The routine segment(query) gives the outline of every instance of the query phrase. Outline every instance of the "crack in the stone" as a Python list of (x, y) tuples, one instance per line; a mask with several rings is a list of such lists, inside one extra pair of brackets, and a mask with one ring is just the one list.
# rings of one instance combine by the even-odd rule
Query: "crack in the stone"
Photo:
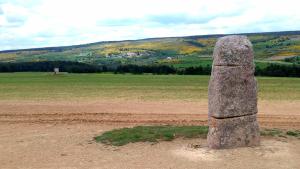
[(254, 65), (232, 65), (228, 64), (230, 65), (214, 65), (212, 66), (223, 67), (250, 67)]
[(209, 116), (214, 118), (217, 119), (224, 119), (237, 118), (242, 117), (249, 116), (257, 114), (257, 112), (256, 112), (252, 114), (239, 115), (237, 116), (223, 117), (221, 117)]

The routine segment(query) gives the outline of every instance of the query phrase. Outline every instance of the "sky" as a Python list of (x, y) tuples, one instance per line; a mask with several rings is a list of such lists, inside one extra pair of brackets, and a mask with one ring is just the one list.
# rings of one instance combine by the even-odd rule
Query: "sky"
[(106, 41), (138, 39), (157, 37), (167, 37), (197, 35), (216, 34), (229, 34), (259, 32), (282, 31), (300, 30), (300, 12), (299, 8), (300, 4), (300, 0), (188, 0), (0, 0), (0, 50), (18, 49), (55, 46), (82, 44), (101, 41)]

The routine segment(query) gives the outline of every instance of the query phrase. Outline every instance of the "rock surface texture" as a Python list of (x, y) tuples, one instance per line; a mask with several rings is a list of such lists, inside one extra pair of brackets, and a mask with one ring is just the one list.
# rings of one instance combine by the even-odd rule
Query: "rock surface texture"
[(255, 146), (260, 144), (260, 140), (259, 127), (256, 119), (257, 107), (257, 83), (254, 74), (254, 65), (253, 61), (254, 57), (252, 45), (246, 36), (238, 36), (235, 35), (219, 38), (216, 44), (213, 55), (213, 63), (211, 77), (209, 84), (209, 123), (208, 144), (210, 148), (218, 149), (248, 146)]

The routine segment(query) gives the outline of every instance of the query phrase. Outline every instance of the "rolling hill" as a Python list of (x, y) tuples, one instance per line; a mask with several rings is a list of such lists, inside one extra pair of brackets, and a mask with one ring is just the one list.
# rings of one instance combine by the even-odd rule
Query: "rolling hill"
[[(133, 64), (134, 65), (171, 65), (177, 68), (212, 64), (211, 63), (211, 58), (214, 46), (217, 38), (225, 35), (221, 34), (217, 35), (204, 35), (198, 36), (176, 37), (158, 38), (135, 40), (99, 42), (87, 44), (70, 46), (40, 48), (0, 51), (0, 62), (5, 63), (35, 62), (52, 61), (68, 61), (77, 62), (95, 65), (104, 65), (108, 66)], [(249, 33), (247, 34), (242, 34), (248, 36), (253, 44), (255, 53), (255, 59), (256, 63), (263, 66), (270, 63), (285, 64), (300, 64), (300, 31), (288, 31), (286, 32)]]

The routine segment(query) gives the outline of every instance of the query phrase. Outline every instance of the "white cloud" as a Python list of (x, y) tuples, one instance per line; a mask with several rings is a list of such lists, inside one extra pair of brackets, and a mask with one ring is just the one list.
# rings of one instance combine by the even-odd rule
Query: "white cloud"
[(300, 3), (296, 0), (254, 0), (250, 1), (246, 0), (229, 0), (225, 1), (215, 0), (128, 0), (78, 0), (74, 1), (68, 0), (0, 0), (0, 50), (11, 49), (35, 47), (69, 45), (108, 40), (138, 39), (140, 38), (193, 35), (224, 33), (258, 32), (263, 31), (273, 31), (296, 30), (300, 28), (300, 14), (297, 9)]

